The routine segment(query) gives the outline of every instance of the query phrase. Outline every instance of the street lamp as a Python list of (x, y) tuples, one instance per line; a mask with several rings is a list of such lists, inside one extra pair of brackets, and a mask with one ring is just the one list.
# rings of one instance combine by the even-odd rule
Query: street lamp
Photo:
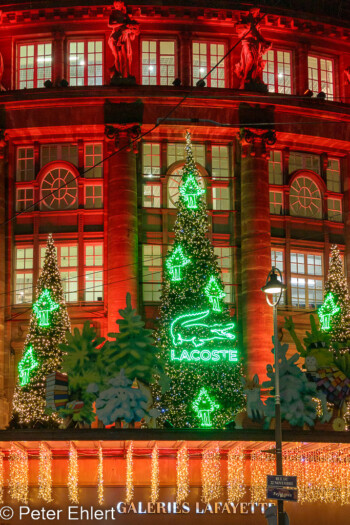
[[(266, 294), (266, 299), (268, 304), (273, 307), (274, 342), (274, 354), (275, 376), (275, 431), (276, 453), (276, 473), (279, 477), (283, 475), (282, 453), (282, 438), (281, 415), (280, 390), (279, 379), (279, 361), (278, 348), (279, 344), (277, 326), (277, 307), (280, 301), (283, 292), (288, 287), (282, 283), (282, 275), (279, 269), (273, 266), (268, 275), (265, 286), (262, 287), (262, 291)], [(284, 525), (284, 517), (283, 500), (278, 500), (277, 505), (278, 525)]]

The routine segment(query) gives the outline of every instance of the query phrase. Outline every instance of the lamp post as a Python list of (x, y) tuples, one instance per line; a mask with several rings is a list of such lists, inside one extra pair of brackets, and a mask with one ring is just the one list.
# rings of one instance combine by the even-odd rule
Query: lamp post
[[(268, 275), (265, 286), (262, 287), (262, 291), (266, 294), (266, 299), (268, 304), (273, 307), (274, 342), (274, 355), (275, 377), (275, 432), (276, 454), (276, 473), (279, 477), (283, 475), (282, 450), (282, 437), (281, 414), (280, 392), (279, 375), (279, 345), (277, 327), (277, 307), (280, 301), (283, 292), (287, 287), (282, 282), (282, 275), (279, 269), (273, 266)], [(277, 521), (278, 525), (284, 525), (284, 517), (283, 500), (277, 500)]]

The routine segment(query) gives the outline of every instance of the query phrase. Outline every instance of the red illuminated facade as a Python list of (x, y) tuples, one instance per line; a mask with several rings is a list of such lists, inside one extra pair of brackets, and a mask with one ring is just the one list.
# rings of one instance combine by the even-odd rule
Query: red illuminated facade
[[(330, 245), (336, 243), (343, 249), (345, 271), (350, 271), (349, 205), (350, 87), (347, 71), (350, 66), (350, 26), (342, 19), (304, 11), (266, 7), (260, 25), (261, 34), (273, 46), (265, 51), (262, 79), (268, 87), (267, 92), (242, 89), (237, 66), (241, 60), (240, 23), (247, 13), (231, 2), (215, 10), (204, 1), (191, 6), (129, 2), (126, 13), (138, 28), (130, 42), (132, 55), (130, 78), (111, 82), (114, 60), (109, 43), (113, 6), (102, 1), (66, 2), (8, 3), (2, 10), (0, 26), (0, 51), (3, 61), (0, 119), (1, 136), (0, 177), (0, 400), (1, 426), (6, 424), (16, 376), (16, 364), (20, 358), (47, 235), (53, 233), (72, 325), (80, 327), (89, 318), (103, 336), (115, 329), (115, 323), (128, 291), (149, 326), (155, 326), (162, 278), (162, 260), (172, 242), (180, 171), (184, 161), (184, 130), (191, 129), (194, 155), (204, 182), (210, 218), (210, 237), (219, 258), (228, 303), (238, 323), (241, 350), (250, 372), (264, 375), (266, 363), (271, 360), (272, 313), (261, 290), (272, 263), (280, 268), (288, 288), (279, 312), (281, 330), (285, 315), (293, 315), (299, 329), (308, 324), (308, 315), (323, 301), (323, 282), (327, 274)], [(204, 88), (195, 85), (235, 45), (231, 53), (207, 79)], [(177, 103), (179, 107), (165, 121), (161, 121)], [(136, 142), (135, 140), (161, 122), (159, 126)]]

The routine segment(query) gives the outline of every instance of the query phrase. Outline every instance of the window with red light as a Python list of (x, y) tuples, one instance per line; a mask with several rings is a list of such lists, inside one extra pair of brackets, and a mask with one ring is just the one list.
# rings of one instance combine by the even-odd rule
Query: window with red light
[(22, 212), (27, 210), (27, 208), (29, 212), (34, 210), (34, 208), (28, 209), (29, 208), (33, 205), (34, 201), (34, 191), (33, 187), (18, 187), (16, 191), (16, 211), (18, 212)]
[(37, 42), (39, 43), (21, 44), (18, 45), (17, 73), (17, 88), (22, 89), (39, 88), (44, 87), (44, 82), (47, 80), (52, 80), (52, 42)]
[(15, 251), (15, 281), (14, 285), (15, 291), (15, 304), (28, 303), (32, 303), (33, 287), (33, 247), (16, 246)]
[(73, 208), (77, 208), (78, 187), (76, 177), (70, 169), (64, 165), (51, 168), (44, 176), (41, 183), (41, 210), (57, 210)]
[(159, 184), (158, 184), (147, 183), (143, 184), (143, 207), (152, 208), (160, 208), (161, 196), (161, 185)]
[(333, 74), (334, 67), (333, 60), (320, 57), (316, 56), (308, 56), (308, 86), (311, 91), (316, 95), (321, 92), (323, 92), (327, 95), (327, 99), (333, 100), (334, 96), (334, 72)]
[(269, 193), (270, 197), (270, 213), (273, 214), (278, 215), (282, 215), (283, 211), (283, 193), (279, 191), (272, 190), (271, 189)]
[(85, 301), (103, 301), (103, 243), (89, 243), (85, 245)]
[(159, 143), (143, 143), (142, 148), (142, 171), (143, 175), (151, 177), (156, 175), (157, 176), (161, 175), (161, 161), (160, 150), (161, 148)]
[[(192, 74), (193, 86), (201, 79), (222, 59), (225, 54), (225, 45), (221, 43), (193, 42), (192, 45)], [(205, 79), (206, 87), (214, 87), (225, 88), (225, 66), (224, 61)]]
[(84, 146), (84, 178), (103, 178), (103, 165), (102, 160), (103, 150), (102, 143), (86, 143)]
[(176, 46), (175, 41), (169, 40), (143, 40), (141, 44), (142, 65), (141, 76), (141, 83), (144, 85), (172, 85), (175, 78), (176, 61), (175, 56), (175, 52)]
[(103, 208), (103, 188), (102, 183), (89, 184), (90, 183), (85, 185), (85, 209), (99, 209)]
[(263, 80), (268, 87), (268, 91), (277, 93), (292, 94), (291, 60), (291, 51), (278, 50), (274, 50), (269, 50), (264, 57), (266, 64), (263, 73)]
[(86, 85), (91, 86), (103, 85), (103, 40), (97, 40), (91, 41), (85, 40), (79, 41), (69, 41), (68, 56), (69, 82), (71, 86), (82, 86)]
[(29, 181), (34, 179), (34, 147), (17, 147), (17, 157), (16, 176), (16, 180), (20, 182), (23, 181)]

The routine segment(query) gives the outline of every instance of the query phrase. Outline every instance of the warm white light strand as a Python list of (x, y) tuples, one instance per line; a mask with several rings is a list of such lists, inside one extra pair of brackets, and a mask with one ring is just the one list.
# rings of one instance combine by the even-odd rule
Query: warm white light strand
[(11, 446), (9, 456), (9, 493), (12, 498), (22, 503), (27, 503), (28, 499), (28, 455), (26, 451), (12, 443)]
[(158, 500), (159, 496), (159, 457), (157, 444), (155, 444), (155, 445), (152, 452), (151, 471), (151, 502), (155, 504)]
[(210, 448), (203, 451), (201, 470), (202, 480), (202, 500), (206, 503), (219, 498), (221, 494), (221, 487), (220, 464), (220, 451), (219, 446), (215, 446), (217, 447)]
[(129, 449), (128, 447), (126, 458), (126, 498), (125, 500), (128, 505), (132, 502), (134, 493), (133, 476), (133, 442), (130, 442)]
[(103, 452), (101, 443), (99, 443), (98, 454), (98, 477), (97, 475), (98, 481), (98, 490), (97, 488), (98, 496), (98, 501), (100, 505), (102, 505), (104, 501), (104, 490), (103, 469)]
[(79, 503), (78, 482), (78, 455), (76, 447), (74, 443), (70, 442), (69, 454), (68, 467), (68, 479), (67, 483), (69, 500), (73, 503)]
[(52, 502), (52, 454), (50, 449), (46, 443), (41, 442), (39, 446), (39, 470), (38, 479), (39, 487), (38, 496), (46, 502)]
[(177, 483), (176, 502), (179, 504), (187, 500), (189, 493), (189, 459), (188, 450), (186, 445), (185, 445), (179, 449), (177, 453)]
[(227, 496), (228, 502), (236, 504), (242, 499), (245, 493), (244, 474), (244, 454), (242, 446), (238, 446), (228, 452), (228, 461), (227, 466), (228, 470), (227, 475)]

